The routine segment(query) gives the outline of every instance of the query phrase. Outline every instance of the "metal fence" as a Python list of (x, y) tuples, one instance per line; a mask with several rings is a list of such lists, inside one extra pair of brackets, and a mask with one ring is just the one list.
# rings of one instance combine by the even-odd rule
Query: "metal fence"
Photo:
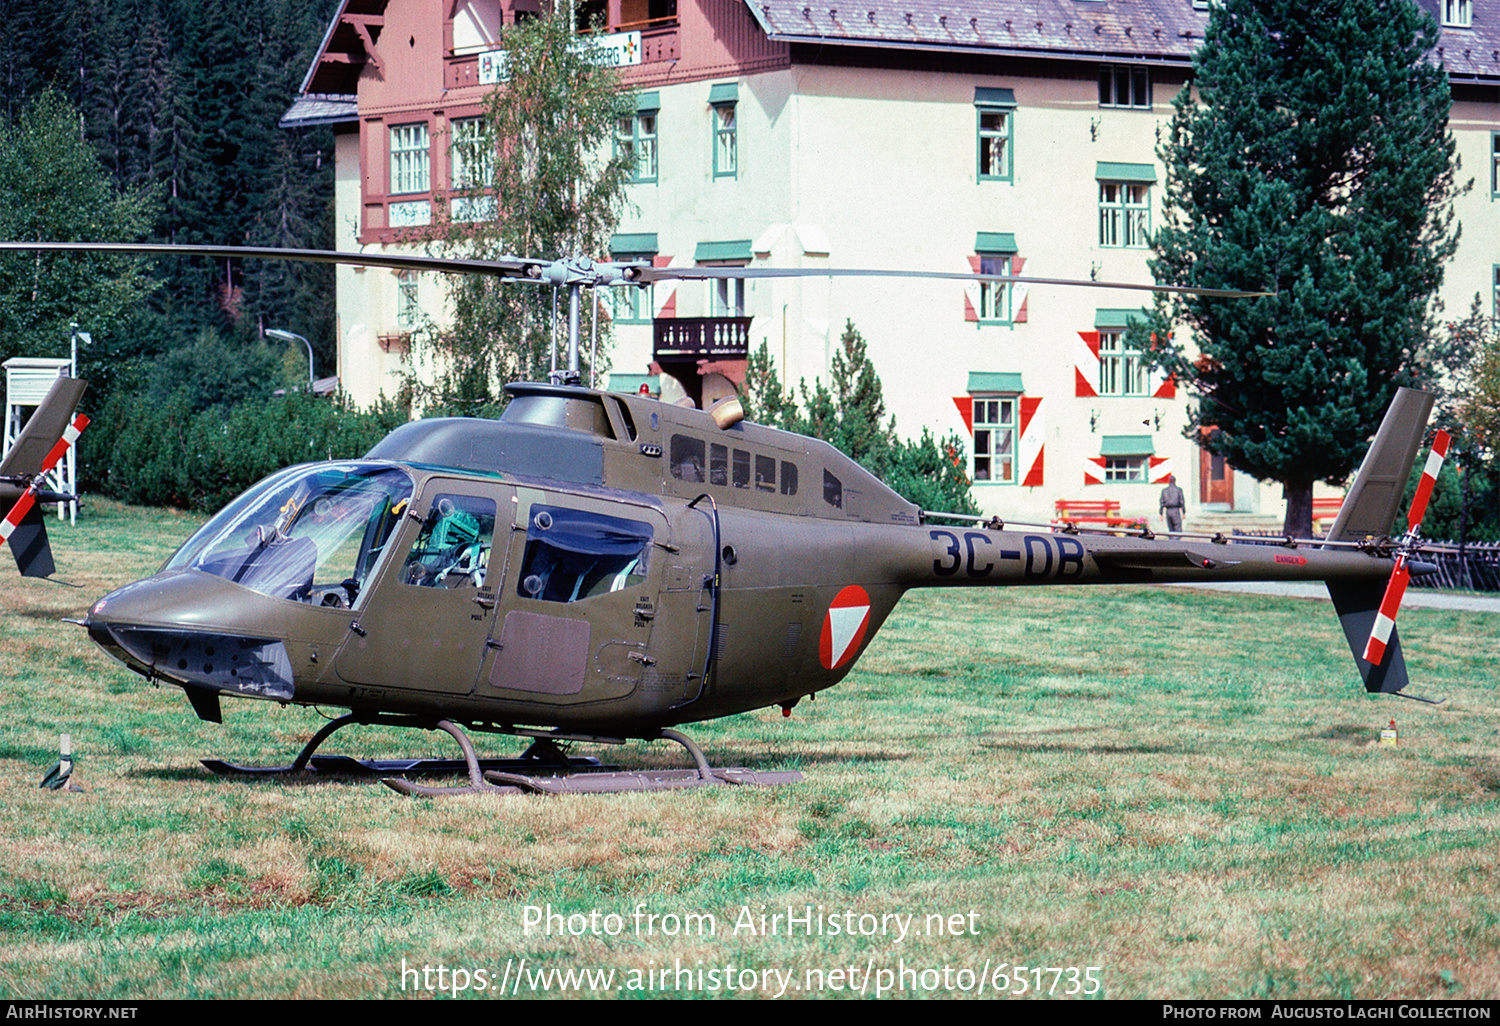
[[(1434, 573), (1411, 577), (1410, 587), (1468, 590), (1486, 592), (1500, 592), (1500, 543), (1468, 543), (1461, 554), (1457, 550), (1458, 542), (1424, 539), (1424, 544), (1446, 546), (1456, 550), (1438, 552), (1427, 550), (1421, 554), (1420, 561), (1437, 564), (1438, 570)], [(1274, 544), (1284, 537), (1279, 532), (1235, 530), (1236, 540)]]
[[(1424, 552), (1420, 558), (1424, 561), (1437, 563), (1438, 573), (1411, 578), (1412, 587), (1447, 588), (1493, 592), (1500, 591), (1500, 545), (1488, 543), (1483, 545), (1468, 544), (1462, 552)], [(1457, 542), (1444, 542), (1440, 544), (1456, 546)]]

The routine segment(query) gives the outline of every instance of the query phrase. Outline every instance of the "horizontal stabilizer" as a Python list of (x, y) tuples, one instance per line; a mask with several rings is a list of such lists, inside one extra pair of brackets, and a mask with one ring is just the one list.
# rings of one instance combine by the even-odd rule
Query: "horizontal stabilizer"
[(1391, 624), (1389, 636), (1385, 643), (1383, 656), (1378, 664), (1370, 664), (1363, 657), (1378, 615), (1385, 590), (1385, 582), (1368, 582), (1328, 581), (1327, 587), (1368, 693), (1398, 693), (1408, 684), (1408, 677), (1396, 627)]

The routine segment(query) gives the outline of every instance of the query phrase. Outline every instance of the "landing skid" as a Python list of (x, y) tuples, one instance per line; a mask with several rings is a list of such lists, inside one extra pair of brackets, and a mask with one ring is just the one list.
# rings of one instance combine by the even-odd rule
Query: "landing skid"
[[(393, 774), (431, 776), (469, 772), (471, 780), (477, 775), (470, 771), (470, 759), (482, 771), (525, 773), (541, 771), (606, 771), (615, 769), (592, 757), (570, 757), (549, 740), (539, 737), (520, 757), (508, 759), (475, 759), (466, 738), (459, 740), (465, 749), (466, 759), (412, 759), (360, 760), (340, 755), (314, 755), (316, 749), (336, 731), (345, 726), (375, 722), (395, 722), (401, 725), (416, 725), (401, 721), (371, 720), (349, 714), (331, 721), (314, 734), (291, 764), (279, 766), (246, 766), (215, 759), (200, 759), (203, 766), (215, 774), (227, 776), (272, 776), (301, 774), (310, 770), (321, 775), (384, 777)], [(452, 734), (460, 729), (445, 720), (435, 726)]]
[[(311, 738), (291, 764), (282, 766), (243, 766), (216, 759), (203, 759), (202, 764), (217, 775), (286, 776), (312, 771), (322, 775), (378, 775), (386, 785), (404, 795), (422, 797), (480, 793), (509, 794), (613, 793), (675, 789), (723, 784), (772, 786), (802, 781), (803, 775), (796, 771), (755, 771), (743, 768), (710, 768), (703, 753), (688, 737), (673, 729), (661, 729), (656, 739), (672, 741), (684, 747), (695, 762), (695, 769), (624, 771), (589, 757), (569, 757), (556, 742), (575, 740), (619, 744), (625, 739), (566, 735), (556, 731), (513, 730), (534, 740), (519, 759), (478, 759), (466, 732), (454, 722), (352, 713), (328, 722)], [(445, 731), (461, 746), (463, 759), (435, 759), (358, 760), (342, 755), (315, 755), (316, 749), (336, 731), (353, 723), (415, 726)], [(469, 784), (455, 787), (437, 787), (413, 783), (407, 776), (467, 774)]]
[(713, 769), (701, 751), (686, 735), (671, 729), (662, 729), (657, 738), (675, 742), (686, 748), (696, 765), (694, 770), (612, 771), (602, 768), (598, 771), (570, 772), (564, 766), (543, 774), (491, 770), (483, 772), (466, 737), (460, 729), (446, 720), (437, 725), (455, 737), (464, 751), (470, 782), (466, 787), (430, 787), (399, 778), (386, 778), (382, 782), (399, 793), (415, 797), (433, 797), (479, 793), (508, 794), (617, 793), (662, 790), (730, 784), (743, 784), (769, 786), (799, 782), (804, 778), (798, 771), (753, 771), (742, 768)]
[[(377, 778), (397, 774), (407, 776), (449, 776), (467, 771), (466, 763), (459, 759), (400, 758), (390, 759), (358, 759), (344, 755), (313, 755), (306, 771), (321, 776)], [(216, 759), (202, 759), (201, 764), (215, 774), (225, 776), (258, 776), (285, 775), (293, 772), (292, 766), (246, 766)], [(515, 758), (481, 758), (477, 761), (482, 771), (525, 773), (538, 767), (538, 761), (523, 755)], [(568, 768), (578, 771), (607, 771), (618, 768), (604, 764), (594, 757), (568, 757)]]

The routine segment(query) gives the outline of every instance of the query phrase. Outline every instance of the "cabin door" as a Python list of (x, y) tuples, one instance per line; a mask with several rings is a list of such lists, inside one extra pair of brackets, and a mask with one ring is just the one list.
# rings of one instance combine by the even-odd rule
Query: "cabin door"
[(621, 700), (636, 690), (651, 661), (647, 653), (652, 636), (663, 561), (670, 546), (670, 530), (660, 512), (650, 506), (523, 488), (518, 488), (508, 544), (508, 566), (499, 615), (480, 674), (478, 692), (482, 695), (554, 706)]
[(373, 589), (356, 608), (358, 626), (339, 653), (335, 666), (340, 677), (352, 683), (460, 695), (471, 694), (485, 653), (505, 569), (504, 551), (495, 552), (496, 515), (509, 516), (514, 487), (435, 477), (426, 481), (409, 514), (387, 542), (390, 554)]

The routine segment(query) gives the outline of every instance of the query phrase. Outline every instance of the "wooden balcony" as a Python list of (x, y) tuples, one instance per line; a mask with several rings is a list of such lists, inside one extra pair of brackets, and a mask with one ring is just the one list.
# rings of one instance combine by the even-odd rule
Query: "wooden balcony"
[(659, 318), (653, 321), (654, 341), (654, 357), (658, 359), (744, 359), (748, 358), (750, 317), (722, 317), (718, 318)]

